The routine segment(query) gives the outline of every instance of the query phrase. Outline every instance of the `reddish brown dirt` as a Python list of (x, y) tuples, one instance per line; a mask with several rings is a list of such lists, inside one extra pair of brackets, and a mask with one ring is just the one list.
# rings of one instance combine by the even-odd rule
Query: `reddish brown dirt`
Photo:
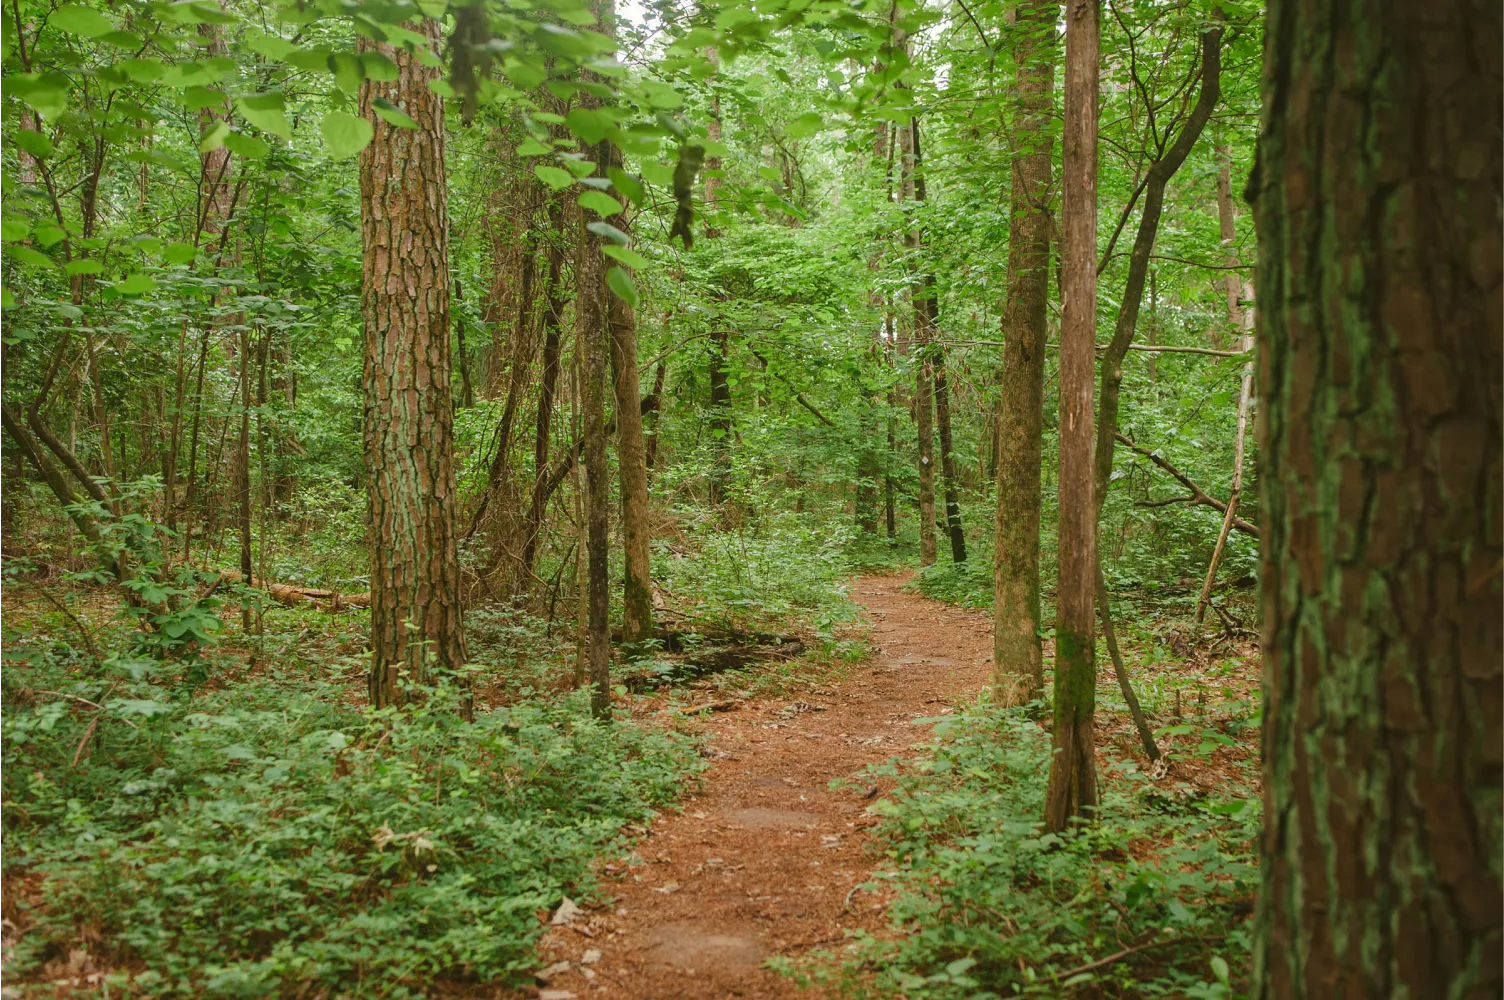
[(792, 957), (842, 941), (844, 928), (881, 926), (884, 903), (852, 888), (867, 880), (878, 859), (868, 848), (868, 781), (837, 792), (827, 788), (832, 779), (856, 778), (870, 764), (913, 753), (931, 734), (912, 720), (944, 714), (956, 703), (973, 699), (990, 671), (991, 627), (986, 617), (904, 592), (905, 577), (868, 577), (857, 580), (853, 595), (869, 610), (875, 655), (846, 679), (793, 702), (755, 701), (695, 723), (713, 760), (701, 792), (685, 802), (681, 814), (662, 817), (637, 847), (638, 865), (621, 858), (602, 871), (615, 900), (609, 909), (583, 915), (571, 927), (553, 929), (540, 946), (544, 962), (570, 963), (569, 970), (552, 973), (541, 995), (549, 1000), (596, 997), (642, 1000), (669, 998), (765, 998), (818, 995), (798, 991), (790, 980), (762, 966), (771, 955)]

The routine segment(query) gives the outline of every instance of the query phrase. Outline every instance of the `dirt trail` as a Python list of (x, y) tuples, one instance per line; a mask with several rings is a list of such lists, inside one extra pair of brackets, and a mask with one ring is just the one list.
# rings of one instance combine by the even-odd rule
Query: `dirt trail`
[(768, 956), (793, 956), (842, 941), (844, 928), (881, 925), (883, 903), (852, 888), (867, 879), (878, 859), (868, 851), (867, 787), (831, 792), (830, 779), (851, 777), (870, 764), (905, 754), (931, 734), (911, 721), (944, 713), (950, 704), (974, 698), (990, 671), (991, 629), (987, 618), (902, 591), (906, 577), (864, 577), (855, 582), (854, 596), (869, 612), (877, 654), (846, 679), (793, 702), (755, 701), (697, 723), (713, 759), (701, 793), (686, 801), (682, 814), (663, 816), (637, 848), (642, 866), (618, 861), (603, 872), (615, 900), (613, 910), (583, 914), (570, 927), (553, 929), (541, 944), (543, 958), (571, 966), (551, 975), (542, 996), (548, 1000), (595, 997), (645, 999), (810, 996), (761, 964)]

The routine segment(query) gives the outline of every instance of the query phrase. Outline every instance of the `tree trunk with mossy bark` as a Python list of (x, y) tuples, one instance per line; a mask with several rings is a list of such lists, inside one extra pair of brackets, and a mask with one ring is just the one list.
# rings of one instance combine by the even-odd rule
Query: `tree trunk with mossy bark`
[(1006, 302), (1002, 324), (1004, 343), (995, 447), (997, 498), (994, 526), (994, 699), (1002, 705), (1023, 704), (1043, 693), (1040, 611), (1040, 569), (1042, 422), (1050, 248), (1049, 200), (1051, 196), (1053, 135), (1052, 111), (1059, 2), (1020, 4), (1014, 29), (1017, 37), (1010, 235)]
[(1252, 996), (1263, 998), (1392, 997), (1497, 998), (1504, 987), (1501, 874), (1501, 647), (1501, 510), (1501, 340), (1501, 19), (1499, 5), (1438, 0), (1422, 4), (1273, 1), (1269, 4), (1258, 164), (1249, 187), (1258, 237), (1260, 447), (1264, 685), (1264, 826)]

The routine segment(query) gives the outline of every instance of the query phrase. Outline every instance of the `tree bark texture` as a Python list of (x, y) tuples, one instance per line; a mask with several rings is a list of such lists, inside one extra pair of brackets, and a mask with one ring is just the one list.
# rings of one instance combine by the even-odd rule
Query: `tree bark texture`
[(1501, 13), (1498, 4), (1437, 0), (1427, 4), (1274, 2), (1268, 6), (1259, 165), (1249, 186), (1258, 236), (1264, 655), (1264, 829), (1252, 996), (1263, 998), (1393, 997), (1485, 998), (1501, 993), (1501, 746), (1501, 580), (1501, 340)]
[(1065, 94), (1062, 152), (1062, 314), (1059, 387), (1059, 502), (1057, 615), (1055, 644), (1053, 753), (1046, 798), (1045, 823), (1051, 832), (1065, 830), (1075, 818), (1089, 818), (1098, 800), (1094, 763), (1096, 511), (1093, 460), (1093, 377), (1095, 364), (1097, 140), (1100, 25), (1097, 0), (1069, 0), (1067, 7)]
[[(933, 335), (924, 301), (926, 290), (921, 275), (915, 274), (910, 281), (915, 367), (915, 384), (914, 407), (918, 462), (918, 497), (920, 521), (920, 566), (931, 566), (936, 560), (935, 466), (933, 453), (934, 431), (934, 374), (929, 352)], [(900, 161), (900, 203), (904, 211), (904, 244), (912, 259), (919, 254), (923, 239), (916, 221), (909, 216), (916, 202), (916, 153), (913, 142), (913, 128), (898, 128), (897, 132)]]
[[(370, 696), (375, 706), (399, 704), (406, 698), (399, 680), (428, 683), (436, 671), (454, 671), (465, 663), (456, 521), (456, 496), (450, 375), (448, 232), (443, 102), (427, 85), (440, 78), (440, 70), (423, 66), (409, 52), (360, 38), (362, 49), (380, 51), (398, 65), (399, 79), (387, 83), (365, 82), (360, 94), (361, 115), (374, 124), (374, 139), (360, 157), (363, 250), (364, 392), (364, 446), (371, 510), (370, 538), (372, 613)], [(373, 114), (377, 96), (398, 105), (419, 125), (415, 130), (395, 127)], [(429, 18), (418, 29), (437, 47), (441, 27)]]
[(1058, 0), (1033, 1), (1017, 7), (1017, 40), (1010, 231), (1006, 301), (1002, 323), (1004, 343), (995, 447), (997, 502), (994, 524), (994, 699), (1004, 705), (1024, 704), (1043, 693), (1040, 594), (1042, 423), (1049, 277), (1053, 128), (1052, 121)]
[[(615, 381), (619, 477), (622, 502), (622, 531), (624, 555), (623, 640), (627, 645), (639, 645), (652, 638), (653, 616), (650, 549), (651, 535), (644, 426), (639, 378), (636, 317), (631, 304), (609, 290), (608, 322)], [(621, 166), (621, 155), (612, 144), (604, 143), (604, 152), (612, 159), (602, 166)], [(609, 220), (622, 232), (630, 231), (625, 212)]]

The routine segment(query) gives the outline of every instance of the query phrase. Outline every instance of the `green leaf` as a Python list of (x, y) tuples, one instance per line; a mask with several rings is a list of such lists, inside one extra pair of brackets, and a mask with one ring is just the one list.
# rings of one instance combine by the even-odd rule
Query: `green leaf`
[(84, 274), (99, 274), (103, 270), (100, 261), (93, 259), (79, 259), (68, 262), (63, 269), (68, 276)]
[(13, 308), (18, 302), (9, 288), (0, 288), (0, 307), (7, 308)]
[(594, 171), (596, 164), (592, 161), (581, 157), (577, 158), (566, 154), (561, 161), (568, 170), (577, 178), (582, 178), (588, 176)]
[(17, 146), (39, 159), (45, 159), (53, 154), (54, 148), (50, 139), (45, 135), (39, 132), (25, 129), (19, 129), (14, 132), (14, 138)]
[(321, 124), (321, 133), (334, 159), (345, 159), (358, 155), (372, 140), (374, 133), (374, 127), (369, 121), (342, 111), (334, 111), (326, 115)]
[(606, 279), (608, 287), (617, 295), (634, 308), (639, 304), (640, 298), (637, 290), (629, 274), (620, 267), (611, 267), (607, 273)]
[(654, 81), (644, 81), (642, 85), (650, 106), (655, 109), (666, 110), (674, 110), (682, 107), (684, 103), (683, 96), (672, 86)]
[(289, 55), (297, 51), (297, 46), (291, 42), (278, 36), (262, 34), (253, 34), (245, 40), (246, 46), (255, 52), (275, 61), (285, 61)]
[(619, 167), (610, 167), (607, 172), (613, 187), (635, 204), (642, 205), (645, 200), (645, 191), (640, 181), (627, 173)]
[(646, 161), (641, 164), (641, 175), (651, 183), (664, 187), (672, 187), (674, 171), (674, 166), (654, 161)]
[(15, 260), (21, 263), (33, 266), (46, 267), (55, 266), (56, 262), (49, 256), (31, 248), (18, 245), (13, 245), (6, 248), (8, 254)]
[(613, 124), (612, 120), (602, 113), (581, 108), (575, 108), (568, 112), (564, 122), (571, 132), (587, 143), (596, 143), (604, 139)]
[(570, 24), (583, 27), (595, 24), (597, 19), (589, 10), (581, 9), (557, 11), (557, 16), (562, 20)]
[(123, 280), (114, 284), (111, 288), (117, 293), (123, 295), (140, 295), (152, 291), (156, 286), (155, 280), (146, 274), (135, 273), (130, 275)]
[(4, 218), (0, 223), (0, 240), (7, 242), (16, 242), (26, 239), (32, 233), (32, 228), (29, 222), (24, 219), (16, 218)]
[(143, 43), (141, 37), (133, 33), (122, 30), (114, 30), (98, 37), (99, 41), (127, 50), (139, 50)]
[(445, 99), (453, 99), (456, 95), (454, 88), (448, 81), (441, 79), (431, 79), (427, 81), (427, 86), (430, 91)]
[(550, 154), (552, 151), (550, 147), (546, 146), (534, 139), (529, 138), (520, 145), (516, 147), (515, 152), (517, 156), (527, 157)]
[(329, 72), (331, 52), (328, 48), (315, 48), (295, 51), (285, 56), (283, 61), (297, 69), (313, 72)]
[(333, 73), (336, 84), (341, 90), (352, 96), (357, 94), (365, 78), (364, 68), (361, 59), (353, 54), (341, 52), (331, 55), (328, 60), (329, 68)]
[(262, 159), (270, 153), (270, 146), (262, 140), (257, 138), (232, 131), (229, 135), (225, 136), (224, 143), (233, 153), (252, 160)]
[(1227, 962), (1220, 956), (1213, 955), (1210, 961), (1211, 967), (1218, 982), (1224, 985), (1228, 985), (1230, 980), (1230, 968)]
[(418, 124), (408, 115), (385, 98), (375, 97), (373, 104), (377, 115), (393, 126), (410, 129), (419, 129)]
[(184, 264), (194, 260), (198, 250), (191, 244), (179, 242), (168, 245), (162, 252), (162, 257), (166, 262), (174, 264)]
[(618, 245), (623, 246), (630, 242), (629, 236), (621, 230), (605, 222), (595, 221), (587, 223), (586, 228), (590, 231)]
[(72, 85), (70, 80), (60, 72), (53, 71), (42, 75), (30, 74), (15, 74), (6, 78), (4, 82), (5, 89), (9, 94), (19, 97), (45, 119), (53, 119), (66, 110)]
[(802, 138), (812, 135), (819, 131), (823, 124), (822, 116), (817, 112), (810, 111), (801, 115), (788, 125), (785, 130), (786, 135), (794, 139)]
[(185, 107), (191, 111), (195, 111), (222, 105), (225, 101), (227, 96), (224, 92), (200, 86), (190, 86), (183, 91), (182, 100)]
[(41, 247), (48, 248), (63, 240), (67, 235), (65, 230), (56, 225), (44, 222), (38, 225), (33, 234), (34, 241)]
[(378, 52), (364, 52), (359, 57), (366, 77), (376, 82), (392, 82), (399, 79), (400, 71), (396, 64), (386, 56)]
[(292, 129), (282, 110), (282, 94), (265, 94), (241, 98), (235, 102), (236, 108), (244, 120), (265, 132), (287, 139), (291, 139)]
[(198, 147), (199, 153), (206, 153), (219, 148), (225, 145), (225, 140), (231, 131), (228, 122), (222, 121), (217, 121), (204, 133), (199, 142)]
[(630, 267), (641, 269), (650, 266), (650, 261), (638, 253), (625, 247), (612, 244), (602, 245), (602, 253), (607, 256), (623, 263)]
[(578, 203), (581, 207), (591, 210), (603, 217), (609, 217), (620, 213), (623, 209), (622, 204), (614, 198), (599, 191), (590, 190), (579, 196)]
[(49, 24), (71, 33), (91, 37), (97, 37), (116, 30), (115, 24), (99, 12), (81, 5), (70, 4), (60, 7), (54, 11), (49, 19)]
[(167, 72), (166, 68), (158, 59), (136, 59), (132, 58), (115, 63), (115, 67), (124, 73), (131, 79), (139, 83), (152, 83), (162, 78)]
[(509, 58), (503, 64), (503, 70), (507, 76), (518, 89), (525, 91), (532, 90), (541, 84), (546, 77), (546, 73), (542, 70), (514, 58)]
[(568, 171), (556, 167), (539, 165), (534, 167), (534, 173), (539, 179), (553, 190), (557, 191), (571, 186), (575, 180)]

